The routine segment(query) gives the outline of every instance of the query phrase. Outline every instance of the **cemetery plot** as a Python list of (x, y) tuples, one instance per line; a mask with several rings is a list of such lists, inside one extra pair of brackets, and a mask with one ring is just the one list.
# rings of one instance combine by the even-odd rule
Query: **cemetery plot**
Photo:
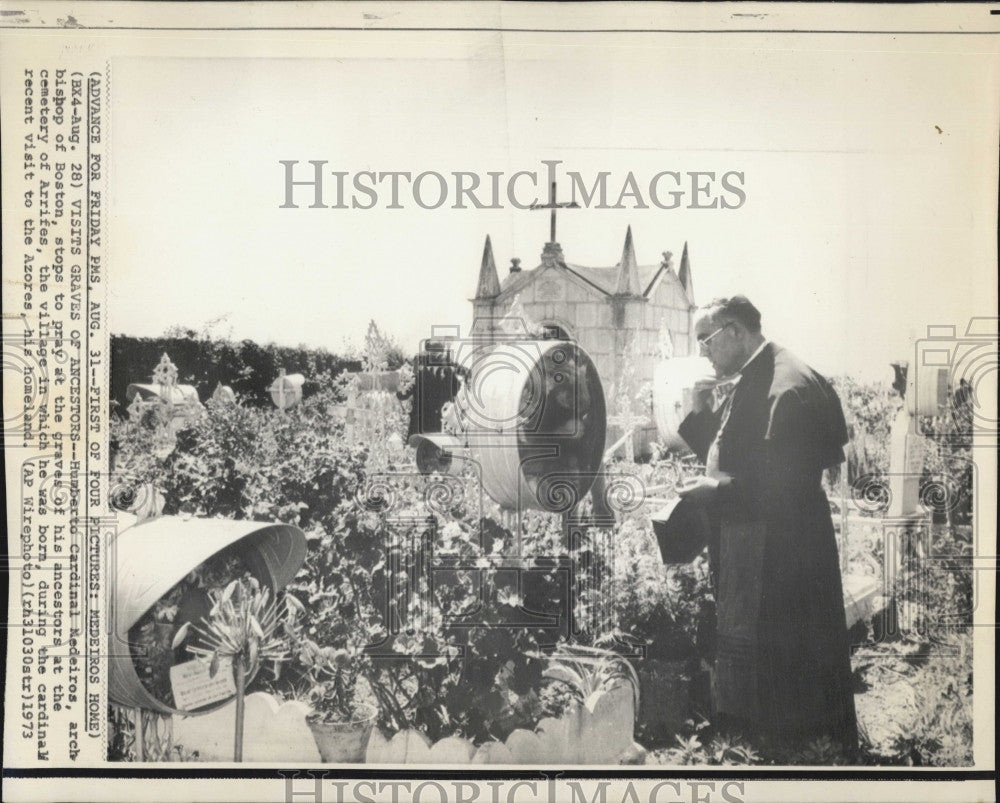
[[(610, 408), (624, 421), (639, 416), (635, 388), (616, 387), (608, 403), (584, 350), (559, 339), (535, 342), (535, 357), (494, 385), (471, 372), (441, 376), (457, 392), (453, 407), (478, 426), (456, 429), (469, 459), (418, 472), (405, 443), (412, 373), (368, 358), (363, 372), (296, 399), (294, 388), (278, 395), (293, 404), (252, 406), (243, 399), (215, 393), (202, 412), (175, 428), (155, 419), (149, 427), (120, 421), (118, 467), (137, 482), (154, 486), (160, 500), (133, 530), (160, 531), (161, 547), (152, 551), (169, 564), (190, 528), (236, 527), (167, 578), (147, 546), (121, 558), (118, 594), (130, 593), (130, 583), (149, 567), (158, 575), (156, 594), (131, 608), (134, 617), (120, 632), (135, 685), (112, 663), (116, 703), (170, 714), (186, 706), (215, 711), (201, 718), (176, 719), (178, 738), (188, 739), (163, 754), (189, 757), (205, 738), (204, 755), (229, 759), (236, 704), (227, 677), (205, 677), (174, 637), (184, 622), (204, 618), (210, 597), (248, 571), (273, 588), (286, 588), (302, 608), (301, 638), (291, 638), (289, 656), (265, 700), (261, 677), (248, 682), (247, 723), (273, 716), (288, 740), (285, 752), (247, 735), (247, 759), (287, 752), (298, 744), (304, 762), (321, 754), (307, 741), (309, 720), (346, 721), (368, 704), (378, 709), (367, 760), (395, 763), (447, 756), (459, 763), (522, 761), (535, 752), (562, 760), (703, 764), (834, 763), (839, 759), (819, 747), (804, 745), (801, 756), (774, 756), (742, 741), (723, 743), (698, 713), (709, 709), (712, 600), (709, 568), (703, 552), (664, 566), (650, 516), (670, 502), (677, 484), (704, 469), (678, 453), (662, 451), (645, 463), (619, 459), (616, 451), (605, 468), (650, 492), (616, 508), (615, 527), (566, 529), (589, 483), (559, 489), (553, 474), (592, 480), (606, 447), (603, 429)], [(887, 392), (851, 383), (837, 385), (856, 433), (842, 481), (832, 480), (830, 494), (842, 552), (846, 609), (855, 623), (857, 676), (870, 686), (858, 695), (858, 712), (869, 726), (886, 707), (899, 712), (901, 728), (871, 728), (863, 759), (872, 763), (962, 763), (971, 760), (970, 684), (945, 687), (943, 678), (970, 677), (971, 572), (964, 528), (971, 491), (943, 499), (923, 491), (928, 482), (958, 464), (962, 443), (940, 417), (919, 451), (893, 448), (889, 425), (900, 405)], [(643, 698), (642, 706), (610, 704), (623, 695), (620, 684), (591, 706), (590, 693), (547, 674), (560, 640), (602, 646), (633, 664)], [(901, 534), (885, 529), (908, 516), (887, 516), (893, 466), (922, 467), (913, 506), (912, 479), (901, 497), (910, 516)], [(258, 529), (279, 531), (300, 547), (279, 549), (281, 538), (247, 551), (236, 547)], [(893, 672), (877, 665), (888, 662), (905, 675), (913, 690), (897, 699), (885, 692)], [(111, 738), (120, 758), (133, 758), (119, 716)], [(478, 405), (462, 411), (462, 388), (482, 390)], [(224, 717), (226, 734), (210, 739), (209, 717)], [(674, 388), (669, 404), (684, 406), (683, 389)], [(935, 653), (935, 644), (953, 647), (947, 656)], [(285, 555), (268, 569), (267, 554)], [(194, 630), (184, 644), (198, 649)]]

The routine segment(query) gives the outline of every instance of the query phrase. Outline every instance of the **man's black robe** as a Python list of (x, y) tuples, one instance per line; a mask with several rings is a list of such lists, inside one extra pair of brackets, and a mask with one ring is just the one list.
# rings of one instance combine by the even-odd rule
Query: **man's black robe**
[(718, 524), (711, 550), (716, 586), (718, 626), (714, 684), (716, 712), (749, 723), (763, 734), (787, 745), (800, 744), (826, 734), (852, 754), (858, 745), (840, 567), (829, 505), (821, 485), (823, 469), (843, 462), (847, 433), (840, 401), (827, 381), (784, 349), (770, 342), (744, 369), (733, 393), (720, 410), (689, 415), (680, 427), (680, 434), (703, 461), (715, 441), (718, 469), (733, 478), (722, 480), (711, 511)]

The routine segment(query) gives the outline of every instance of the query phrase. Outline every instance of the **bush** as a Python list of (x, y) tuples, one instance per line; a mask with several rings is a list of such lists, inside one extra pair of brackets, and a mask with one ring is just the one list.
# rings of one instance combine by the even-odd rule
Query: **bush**
[(848, 471), (848, 483), (854, 484), (860, 477), (873, 474), (883, 474), (889, 471), (889, 455), (890, 427), (902, 402), (898, 394), (882, 383), (866, 384), (849, 377), (836, 377), (832, 382), (840, 398), (848, 428), (850, 441), (845, 449)]
[[(629, 506), (614, 531), (581, 525), (568, 534), (558, 516), (528, 510), (515, 520), (485, 498), (471, 469), (461, 476), (418, 475), (403, 441), (408, 414), (395, 397), (385, 394), (363, 446), (346, 441), (340, 410), (346, 386), (331, 382), (288, 411), (209, 400), (204, 413), (178, 432), (173, 451), (159, 457), (156, 428), (119, 420), (112, 429), (119, 448), (114, 471), (125, 484), (153, 483), (164, 496), (163, 513), (287, 522), (303, 528), (309, 541), (306, 562), (288, 589), (304, 607), (303, 637), (346, 672), (319, 691), (328, 711), (352, 709), (343, 680), (359, 683), (378, 701), (382, 726), (394, 730), (415, 726), (435, 740), (457, 733), (477, 741), (500, 737), (578, 702), (579, 694), (542, 674), (561, 643), (609, 644), (633, 661), (647, 693), (640, 714), (640, 737), (667, 748), (661, 755), (674, 763), (752, 763), (771, 759), (748, 744), (683, 722), (707, 704), (695, 693), (704, 658), (711, 654), (713, 602), (707, 563), (701, 557), (690, 565), (663, 567), (645, 506)], [(972, 653), (959, 648), (952, 663), (938, 663), (915, 684), (930, 717), (897, 752), (915, 763), (947, 762), (963, 755), (970, 738), (971, 675), (963, 674)], [(972, 610), (966, 546), (944, 529), (935, 543), (937, 580), (929, 587), (899, 588), (899, 599), (911, 599), (928, 613)], [(840, 387), (855, 425), (872, 436), (854, 456), (854, 471), (886, 470), (888, 423), (893, 402), (886, 392), (845, 384)], [(615, 464), (612, 473), (632, 473), (643, 486), (667, 485), (698, 469), (688, 460), (658, 456), (645, 465)], [(315, 662), (300, 652), (269, 687), (278, 694), (301, 699), (316, 691)], [(816, 744), (785, 760), (832, 763), (827, 746)], [(384, 366), (385, 342), (375, 329), (368, 338), (379, 343), (377, 360), (366, 354), (363, 364), (372, 370)], [(955, 440), (941, 437), (937, 444), (956, 451)], [(948, 702), (940, 711), (928, 702), (939, 697)]]
[(906, 690), (912, 705), (907, 713), (889, 708), (877, 714), (903, 724), (891, 745), (862, 733), (862, 757), (863, 763), (926, 766), (969, 766), (973, 759), (973, 706), (972, 623), (974, 596), (971, 543), (955, 537), (954, 529), (939, 525), (904, 546), (902, 567), (894, 589), (895, 610), (899, 620), (891, 640), (872, 640), (861, 646), (854, 658), (856, 676), (864, 686), (889, 685)]
[[(162, 459), (155, 453), (156, 430), (119, 420), (114, 428), (119, 447), (115, 469), (120, 483), (153, 483), (164, 496), (163, 513), (277, 521), (299, 526), (306, 532), (309, 546), (305, 565), (288, 589), (306, 609), (307, 637), (323, 649), (365, 652), (364, 676), (380, 705), (384, 727), (420, 727), (434, 740), (456, 732), (477, 739), (495, 738), (538, 718), (544, 706), (539, 694), (545, 652), (567, 636), (571, 589), (566, 587), (564, 557), (573, 554), (578, 563), (599, 564), (599, 553), (586, 532), (572, 550), (559, 543), (563, 534), (550, 517), (526, 515), (521, 539), (529, 570), (506, 559), (517, 537), (500, 524), (496, 506), (479, 505), (479, 494), (462, 490), (473, 478), (422, 477), (413, 472), (402, 440), (389, 437), (406, 422), (406, 411), (384, 416), (382, 437), (371, 440), (372, 450), (348, 444), (334, 409), (342, 398), (338, 390), (329, 388), (285, 412), (209, 400), (205, 413), (177, 433), (176, 448)], [(310, 667), (301, 661), (292, 661), (271, 689), (289, 696), (307, 696)], [(431, 584), (425, 570), (431, 551), (455, 567), (437, 570)]]

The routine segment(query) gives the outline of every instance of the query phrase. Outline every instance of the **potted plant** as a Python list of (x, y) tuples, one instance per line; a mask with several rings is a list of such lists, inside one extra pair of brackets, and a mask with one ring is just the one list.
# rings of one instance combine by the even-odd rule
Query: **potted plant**
[(640, 682), (635, 670), (627, 659), (610, 649), (594, 646), (570, 644), (560, 644), (556, 654), (550, 657), (550, 664), (542, 673), (544, 678), (564, 683), (578, 695), (581, 701), (585, 701), (596, 692), (610, 689), (623, 684), (629, 684), (632, 688), (635, 711), (639, 710)]
[(312, 710), (306, 719), (323, 761), (334, 763), (363, 763), (369, 739), (378, 715), (378, 708), (366, 677), (369, 673), (371, 661), (362, 648), (354, 645), (344, 647), (320, 646), (310, 638), (299, 638), (299, 660), (306, 670), (310, 683), (308, 699)]

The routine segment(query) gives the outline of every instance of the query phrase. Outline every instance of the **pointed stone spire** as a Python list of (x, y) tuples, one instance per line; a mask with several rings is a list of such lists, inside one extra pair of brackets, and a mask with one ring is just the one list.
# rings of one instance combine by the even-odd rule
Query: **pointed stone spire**
[(624, 248), (621, 260), (619, 264), (619, 271), (616, 294), (621, 295), (637, 295), (641, 294), (637, 263), (634, 251), (632, 232), (630, 225), (627, 230)]
[(490, 236), (487, 234), (479, 275), (475, 299), (492, 299), (499, 295), (501, 290), (493, 253)]
[(688, 297), (689, 302), (694, 304), (693, 284), (688, 252), (688, 243), (685, 242), (682, 255), (678, 278)]

